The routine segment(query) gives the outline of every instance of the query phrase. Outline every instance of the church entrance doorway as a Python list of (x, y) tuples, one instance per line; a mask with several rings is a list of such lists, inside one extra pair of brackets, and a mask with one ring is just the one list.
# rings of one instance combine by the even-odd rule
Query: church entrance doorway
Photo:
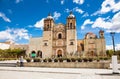
[(91, 56), (94, 56), (94, 51), (91, 51)]
[(58, 50), (57, 53), (57, 57), (62, 57), (62, 50)]

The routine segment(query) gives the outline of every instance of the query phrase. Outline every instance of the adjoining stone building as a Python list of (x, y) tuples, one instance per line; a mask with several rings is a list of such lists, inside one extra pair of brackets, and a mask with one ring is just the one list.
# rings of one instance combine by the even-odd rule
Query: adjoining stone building
[(29, 45), (28, 55), (30, 56), (37, 57), (35, 56), (45, 58), (56, 57), (60, 57), (65, 56), (71, 53), (75, 54), (77, 53), (78, 55), (87, 56), (92, 56), (105, 55), (105, 44), (104, 31), (100, 31), (99, 33), (100, 37), (98, 39), (96, 35), (92, 33), (88, 33), (86, 34), (84, 39), (82, 40), (77, 40), (76, 25), (76, 20), (75, 16), (71, 13), (70, 13), (66, 20), (66, 24), (65, 25), (61, 23), (57, 24), (54, 23), (54, 20), (51, 15), (48, 15), (47, 18), (44, 19), (43, 36), (42, 37), (34, 38), (30, 38)]
[(78, 52), (83, 56), (89, 56), (87, 57), (92, 56), (106, 56), (106, 49), (105, 44), (104, 31), (100, 30), (99, 33), (99, 37), (96, 36), (98, 35), (96, 35), (91, 32), (87, 33), (84, 38), (83, 40), (78, 40), (78, 44), (77, 42), (78, 48)]

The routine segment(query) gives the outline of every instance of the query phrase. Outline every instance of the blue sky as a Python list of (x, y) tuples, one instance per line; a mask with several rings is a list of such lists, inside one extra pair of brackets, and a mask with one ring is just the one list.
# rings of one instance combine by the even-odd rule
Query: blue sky
[(59, 23), (67, 24), (66, 23), (66, 18), (68, 15), (71, 10), (76, 17), (77, 27), (77, 35), (78, 39), (83, 39), (85, 34), (88, 32), (92, 32), (96, 34), (97, 35), (99, 34), (99, 30), (104, 30), (105, 32), (106, 45), (107, 49), (111, 49), (112, 47), (112, 42), (110, 34), (111, 31), (116, 32), (115, 37), (115, 41), (116, 49), (120, 49), (120, 7), (120, 0), (0, 0), (0, 42), (9, 41), (13, 41), (16, 43), (25, 44), (29, 43), (29, 38), (32, 37), (38, 37), (42, 36), (43, 30), (43, 23), (44, 17), (45, 19), (50, 12), (54, 19), (56, 24)]

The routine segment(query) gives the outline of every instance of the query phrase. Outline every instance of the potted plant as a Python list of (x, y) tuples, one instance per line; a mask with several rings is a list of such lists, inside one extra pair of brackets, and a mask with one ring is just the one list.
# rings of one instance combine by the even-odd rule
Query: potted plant
[(74, 62), (77, 60), (75, 58), (71, 58), (71, 61)]
[(92, 58), (88, 58), (88, 61), (91, 62), (94, 60)]
[(47, 62), (47, 59), (43, 59), (43, 62)]
[(27, 63), (28, 62), (31, 62), (31, 59), (30, 58), (26, 58)]
[(109, 58), (108, 57), (104, 57), (104, 60), (108, 60)]
[(67, 62), (71, 62), (71, 61), (68, 57), (66, 60)]
[(52, 62), (52, 59), (50, 58), (48, 58), (48, 62)]
[(78, 62), (82, 62), (82, 59), (81, 58), (77, 58)]
[(58, 59), (56, 58), (55, 57), (54, 62), (58, 62)]
[(87, 58), (83, 58), (83, 61), (86, 62), (89, 60)]
[(41, 62), (41, 59), (39, 58), (34, 58), (34, 60), (32, 61), (37, 62)]
[(63, 58), (59, 58), (59, 62), (63, 62)]

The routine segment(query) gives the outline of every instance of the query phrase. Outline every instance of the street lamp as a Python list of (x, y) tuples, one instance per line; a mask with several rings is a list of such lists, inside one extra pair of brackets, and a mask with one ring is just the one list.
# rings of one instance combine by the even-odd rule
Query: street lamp
[(110, 32), (110, 34), (112, 37), (113, 48), (113, 52), (115, 56), (115, 45), (114, 38), (115, 32)]
[(114, 38), (115, 32), (110, 32), (110, 34), (112, 37), (113, 49), (113, 53), (114, 55), (112, 57), (112, 64), (113, 74), (119, 74), (118, 69), (118, 68), (117, 56), (115, 56), (115, 47)]

